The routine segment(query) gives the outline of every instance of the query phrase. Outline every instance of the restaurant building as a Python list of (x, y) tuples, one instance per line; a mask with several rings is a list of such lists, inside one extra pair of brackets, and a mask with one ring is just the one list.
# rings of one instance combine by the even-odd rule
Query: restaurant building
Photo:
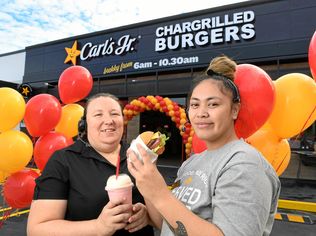
[[(206, 68), (211, 59), (223, 53), (240, 63), (249, 63), (259, 66), (267, 72), (270, 76), (274, 80), (285, 74), (296, 72), (311, 76), (308, 61), (308, 48), (310, 40), (316, 28), (316, 0), (283, 0), (273, 1), (265, 0), (263, 1), (251, 1), (193, 12), (101, 31), (27, 47), (25, 51), (25, 67), (23, 79), (23, 84), (28, 84), (33, 90), (33, 95), (44, 92), (52, 94), (58, 97), (58, 79), (63, 70), (73, 65), (80, 65), (86, 67), (93, 76), (94, 84), (91, 94), (99, 92), (108, 92), (117, 96), (125, 103), (141, 96), (152, 95), (159, 95), (163, 97), (168, 97), (185, 107), (186, 101), (186, 95), (189, 90), (192, 79)], [(153, 111), (146, 111), (135, 117), (129, 122), (126, 139), (130, 141), (136, 133), (149, 129), (153, 130), (162, 128), (172, 136), (167, 147), (165, 156), (173, 156), (180, 161), (183, 152), (179, 132), (170, 118), (161, 113)], [(315, 140), (315, 124), (306, 131)]]

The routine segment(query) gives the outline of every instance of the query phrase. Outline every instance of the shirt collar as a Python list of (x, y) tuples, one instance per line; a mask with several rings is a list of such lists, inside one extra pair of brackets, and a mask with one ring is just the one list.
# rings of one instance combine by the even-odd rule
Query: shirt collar
[[(87, 143), (82, 140), (76, 140), (74, 144), (68, 147), (68, 150), (79, 154), (82, 156), (80, 157), (97, 159), (97, 160), (109, 163), (107, 160), (92, 147)], [(121, 141), (120, 144), (121, 144), (120, 155), (120, 160), (121, 162), (127, 158), (126, 155), (127, 145), (126, 143)]]

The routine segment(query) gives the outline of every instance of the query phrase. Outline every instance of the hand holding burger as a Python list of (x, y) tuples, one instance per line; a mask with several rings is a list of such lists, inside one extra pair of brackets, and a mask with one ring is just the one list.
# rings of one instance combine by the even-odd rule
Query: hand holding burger
[(169, 139), (165, 134), (161, 134), (159, 131), (154, 133), (155, 132), (150, 131), (146, 131), (142, 133), (136, 138), (136, 139), (132, 141), (131, 146), (130, 148), (134, 151), (138, 158), (138, 159), (142, 160), (142, 158), (138, 151), (137, 147), (136, 146), (137, 143), (141, 144), (145, 149), (150, 157), (151, 157), (152, 162), (156, 161), (158, 155), (162, 154), (165, 149), (165, 145), (167, 140)]

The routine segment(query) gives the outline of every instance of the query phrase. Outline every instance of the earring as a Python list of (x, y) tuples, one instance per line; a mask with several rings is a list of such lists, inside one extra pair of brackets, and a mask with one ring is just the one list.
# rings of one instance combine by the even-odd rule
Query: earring
[(234, 111), (233, 114), (233, 119), (236, 120), (238, 116), (238, 112), (236, 111)]

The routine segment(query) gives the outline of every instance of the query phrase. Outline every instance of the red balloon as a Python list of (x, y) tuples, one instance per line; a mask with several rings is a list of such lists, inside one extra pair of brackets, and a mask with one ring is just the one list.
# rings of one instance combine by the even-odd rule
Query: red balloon
[(275, 100), (275, 88), (273, 83), (271, 79), (267, 73), (263, 70), (255, 65), (247, 64), (242, 64), (237, 66), (237, 69), (235, 75), (235, 82), (239, 90), (240, 95), (241, 99), (241, 108), (237, 119), (235, 123), (235, 129), (238, 137), (247, 138), (259, 129), (267, 120), (272, 112), (274, 106)]
[(3, 192), (4, 198), (8, 205), (12, 207), (13, 208), (25, 208), (30, 206), (33, 197), (35, 185), (35, 179), (40, 175), (35, 171), (30, 169), (26, 169), (15, 173), (8, 177), (4, 184), (3, 188)]
[(196, 135), (197, 134), (194, 134), (192, 140), (192, 149), (194, 153), (200, 153), (206, 150), (207, 148), (206, 143), (198, 138)]
[(62, 111), (61, 105), (57, 99), (53, 96), (48, 94), (40, 94), (33, 97), (27, 102), (26, 107), (24, 119), (25, 124), (28, 131), (30, 135), (34, 137), (38, 137), (44, 135), (55, 128), (59, 121), (61, 117)]
[(309, 48), (308, 55), (309, 64), (312, 75), (315, 81), (316, 79), (316, 31), (315, 31), (310, 42)]
[(159, 96), (155, 96), (155, 97), (157, 100), (159, 102), (163, 100), (163, 97)]
[(93, 85), (93, 81), (91, 73), (84, 67), (80, 66), (73, 66), (64, 70), (60, 76), (58, 83), (58, 89), (60, 98), (62, 102), (66, 104), (73, 103), (74, 103), (83, 99), (89, 94), (91, 90)]
[(52, 131), (41, 137), (36, 141), (34, 148), (34, 160), (37, 167), (38, 167), (42, 172), (47, 162), (53, 153), (57, 150), (61, 149), (70, 145), (73, 144), (73, 140), (68, 138), (64, 135), (63, 134)]

